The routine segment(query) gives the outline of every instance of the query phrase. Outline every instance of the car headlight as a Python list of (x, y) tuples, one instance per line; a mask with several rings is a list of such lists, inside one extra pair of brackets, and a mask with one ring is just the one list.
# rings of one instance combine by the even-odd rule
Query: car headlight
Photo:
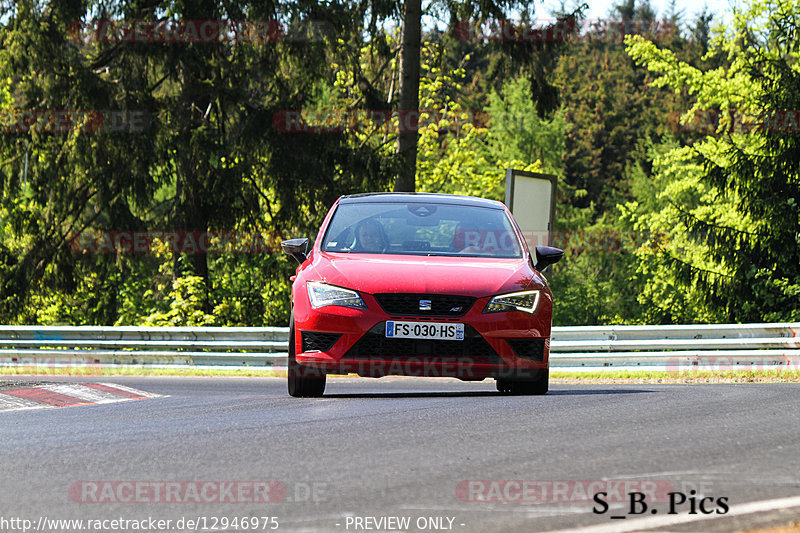
[(307, 282), (307, 288), (311, 304), (313, 308), (318, 308), (333, 305), (348, 307), (359, 309), (366, 309), (367, 307), (360, 295), (355, 291), (318, 282)]
[(484, 313), (503, 312), (516, 310), (534, 314), (537, 310), (540, 297), (540, 290), (532, 290), (505, 294), (496, 296), (491, 299), (484, 310)]

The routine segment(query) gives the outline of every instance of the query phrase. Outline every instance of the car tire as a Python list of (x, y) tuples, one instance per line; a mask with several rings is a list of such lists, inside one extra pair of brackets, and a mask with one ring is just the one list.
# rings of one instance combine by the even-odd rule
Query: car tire
[(498, 378), (496, 381), (497, 390), (502, 393), (514, 395), (543, 395), (547, 393), (549, 389), (549, 368), (541, 372), (537, 379), (533, 380), (522, 380), (502, 379)]
[(306, 367), (299, 364), (296, 360), (295, 331), (293, 313), (290, 319), (288, 357), (288, 373), (287, 382), (289, 395), (293, 397), (322, 397), (326, 386), (326, 377), (325, 373), (317, 369)]

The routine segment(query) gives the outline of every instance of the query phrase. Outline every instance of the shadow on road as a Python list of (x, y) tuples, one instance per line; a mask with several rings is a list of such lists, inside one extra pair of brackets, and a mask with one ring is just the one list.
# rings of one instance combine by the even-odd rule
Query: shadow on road
[(604, 394), (622, 394), (645, 393), (654, 393), (659, 391), (653, 390), (631, 389), (570, 389), (568, 390), (560, 389), (550, 390), (547, 395), (581, 395)]
[[(473, 397), (495, 397), (518, 398), (534, 398), (537, 396), (527, 396), (523, 395), (517, 396), (502, 393), (494, 391), (460, 391), (438, 392), (400, 392), (388, 391), (386, 392), (325, 394), (323, 398), (426, 398)], [(550, 390), (545, 397), (568, 395), (598, 395), (619, 394), (652, 393), (658, 391), (650, 390), (612, 389), (559, 389), (555, 390)]]

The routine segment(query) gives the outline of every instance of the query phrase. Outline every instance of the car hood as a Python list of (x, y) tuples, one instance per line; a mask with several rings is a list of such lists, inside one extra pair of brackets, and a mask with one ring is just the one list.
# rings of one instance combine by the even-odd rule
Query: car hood
[(371, 294), (388, 292), (453, 294), (480, 297), (501, 293), (541, 287), (542, 283), (538, 275), (524, 259), (495, 259), (460, 257), (356, 254), (335, 254), (319, 252), (314, 259), (312, 268), (318, 280), (335, 285), (358, 290)]

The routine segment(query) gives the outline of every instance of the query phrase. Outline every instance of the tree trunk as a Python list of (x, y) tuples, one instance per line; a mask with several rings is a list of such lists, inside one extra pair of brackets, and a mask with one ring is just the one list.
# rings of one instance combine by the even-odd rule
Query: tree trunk
[(406, 0), (403, 27), (400, 68), (399, 105), (399, 126), (397, 148), (397, 153), (401, 156), (403, 163), (393, 189), (398, 192), (415, 192), (415, 183), (419, 114), (420, 49), (421, 45), (421, 0)]

